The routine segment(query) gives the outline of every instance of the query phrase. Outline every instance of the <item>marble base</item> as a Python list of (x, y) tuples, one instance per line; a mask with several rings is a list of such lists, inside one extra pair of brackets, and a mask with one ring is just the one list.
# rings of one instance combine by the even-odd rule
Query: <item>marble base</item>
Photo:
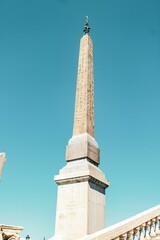
[(105, 190), (109, 185), (109, 181), (105, 177), (102, 171), (96, 166), (91, 163), (86, 159), (81, 160), (68, 162), (66, 166), (60, 170), (59, 175), (55, 176), (55, 180), (58, 185), (57, 209), (56, 216), (56, 223), (54, 240), (75, 240), (102, 229), (105, 227)]

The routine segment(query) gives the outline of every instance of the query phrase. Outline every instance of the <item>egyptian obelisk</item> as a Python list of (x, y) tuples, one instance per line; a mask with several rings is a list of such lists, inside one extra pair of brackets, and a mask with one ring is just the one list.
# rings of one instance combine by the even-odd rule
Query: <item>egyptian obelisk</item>
[(105, 227), (105, 190), (109, 185), (109, 183), (102, 171), (98, 167), (100, 160), (100, 153), (97, 142), (94, 137), (94, 90), (93, 67), (93, 60), (92, 41), (89, 35), (90, 28), (89, 26), (88, 17), (86, 17), (86, 21), (84, 29), (84, 34), (80, 41), (80, 45), (77, 84), (74, 119), (73, 134), (72, 138), (70, 139), (66, 148), (66, 159), (67, 163), (65, 167), (60, 170), (59, 175), (55, 176), (55, 181), (58, 185), (55, 234), (53, 239), (58, 240), (75, 240), (102, 229)]

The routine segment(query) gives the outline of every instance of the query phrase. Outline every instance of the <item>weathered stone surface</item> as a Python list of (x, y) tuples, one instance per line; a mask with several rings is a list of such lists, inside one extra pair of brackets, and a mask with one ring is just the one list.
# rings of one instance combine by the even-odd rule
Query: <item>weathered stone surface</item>
[(73, 135), (75, 135), (83, 133), (87, 133), (94, 137), (94, 92), (93, 71), (93, 64), (92, 41), (88, 34), (86, 34), (81, 38), (80, 45), (79, 61), (78, 68), (77, 86), (76, 93), (75, 111), (74, 120)]
[(23, 227), (19, 226), (15, 226), (0, 224), (0, 240), (16, 240), (20, 239), (20, 238), (19, 234), (23, 231)]
[(85, 34), (81, 39), (80, 44), (79, 61), (78, 68), (77, 87), (76, 91), (75, 112), (74, 116), (73, 137), (69, 141), (66, 150), (66, 161), (77, 160), (83, 158), (87, 158), (94, 162), (98, 165), (100, 162), (100, 156), (98, 146), (94, 138), (94, 91), (93, 68), (93, 60), (92, 45), (92, 41), (88, 34)]
[(70, 139), (66, 148), (66, 160), (69, 161), (70, 161), (83, 158), (87, 158), (95, 162), (98, 166), (100, 157), (100, 152), (98, 146), (98, 145), (94, 138), (87, 133), (83, 133), (74, 136)]
[[(89, 181), (89, 177), (97, 180), (97, 186), (99, 181), (99, 185), (101, 185), (104, 189), (108, 187), (109, 186), (109, 182), (105, 177), (104, 173), (96, 166), (89, 162), (88, 163), (88, 159), (82, 159), (78, 161), (72, 161), (67, 163), (67, 165), (60, 170), (59, 175), (56, 175), (54, 179), (58, 185), (74, 182), (87, 181)], [(88, 178), (84, 180), (83, 179), (83, 178)]]
[(108, 179), (106, 180), (105, 176), (99, 168), (91, 163), (87, 159), (83, 159), (78, 161), (68, 162), (66, 166), (60, 170), (60, 175), (55, 176), (55, 180), (58, 185), (58, 191), (57, 206), (55, 235), (54, 239), (67, 240), (72, 240), (78, 239), (89, 234), (104, 228), (105, 226), (105, 190), (109, 185)]

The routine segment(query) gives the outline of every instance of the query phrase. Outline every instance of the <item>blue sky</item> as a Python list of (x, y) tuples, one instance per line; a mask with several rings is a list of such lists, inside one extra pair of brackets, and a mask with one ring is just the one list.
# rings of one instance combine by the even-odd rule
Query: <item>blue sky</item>
[(65, 147), (72, 134), (75, 95), (79, 46), (79, 41), (83, 34), (85, 15), (89, 15), (91, 30), (90, 35), (93, 41), (94, 51), (95, 101), (95, 135), (101, 151), (101, 168), (111, 183), (110, 188), (106, 190), (107, 208), (107, 225), (110, 225), (156, 205), (160, 203), (160, 79), (160, 0), (76, 0), (0, 0), (0, 148), (0, 152), (5, 151), (7, 155), (7, 160), (4, 166), (2, 180), (0, 184), (0, 224), (22, 225), (24, 229), (22, 236), (30, 235), (33, 240), (47, 239), (54, 234), (57, 188), (53, 178), (65, 164)]

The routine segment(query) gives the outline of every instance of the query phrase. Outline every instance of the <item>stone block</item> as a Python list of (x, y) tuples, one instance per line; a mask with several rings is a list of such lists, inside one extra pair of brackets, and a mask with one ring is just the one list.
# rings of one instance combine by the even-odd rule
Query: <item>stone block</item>
[(88, 158), (96, 164), (98, 165), (100, 162), (100, 151), (98, 147), (98, 145), (94, 138), (87, 133), (81, 133), (83, 134), (76, 135), (74, 136), (70, 139), (66, 148), (66, 161), (71, 161), (83, 158)]
[(104, 173), (96, 166), (89, 162), (88, 162), (87, 158), (76, 161), (71, 161), (67, 162), (67, 165), (60, 170), (59, 175), (55, 176), (55, 180), (58, 185), (57, 211), (56, 214), (56, 224), (54, 240), (75, 240), (99, 230), (105, 228), (105, 190), (109, 185), (109, 181), (105, 177)]

